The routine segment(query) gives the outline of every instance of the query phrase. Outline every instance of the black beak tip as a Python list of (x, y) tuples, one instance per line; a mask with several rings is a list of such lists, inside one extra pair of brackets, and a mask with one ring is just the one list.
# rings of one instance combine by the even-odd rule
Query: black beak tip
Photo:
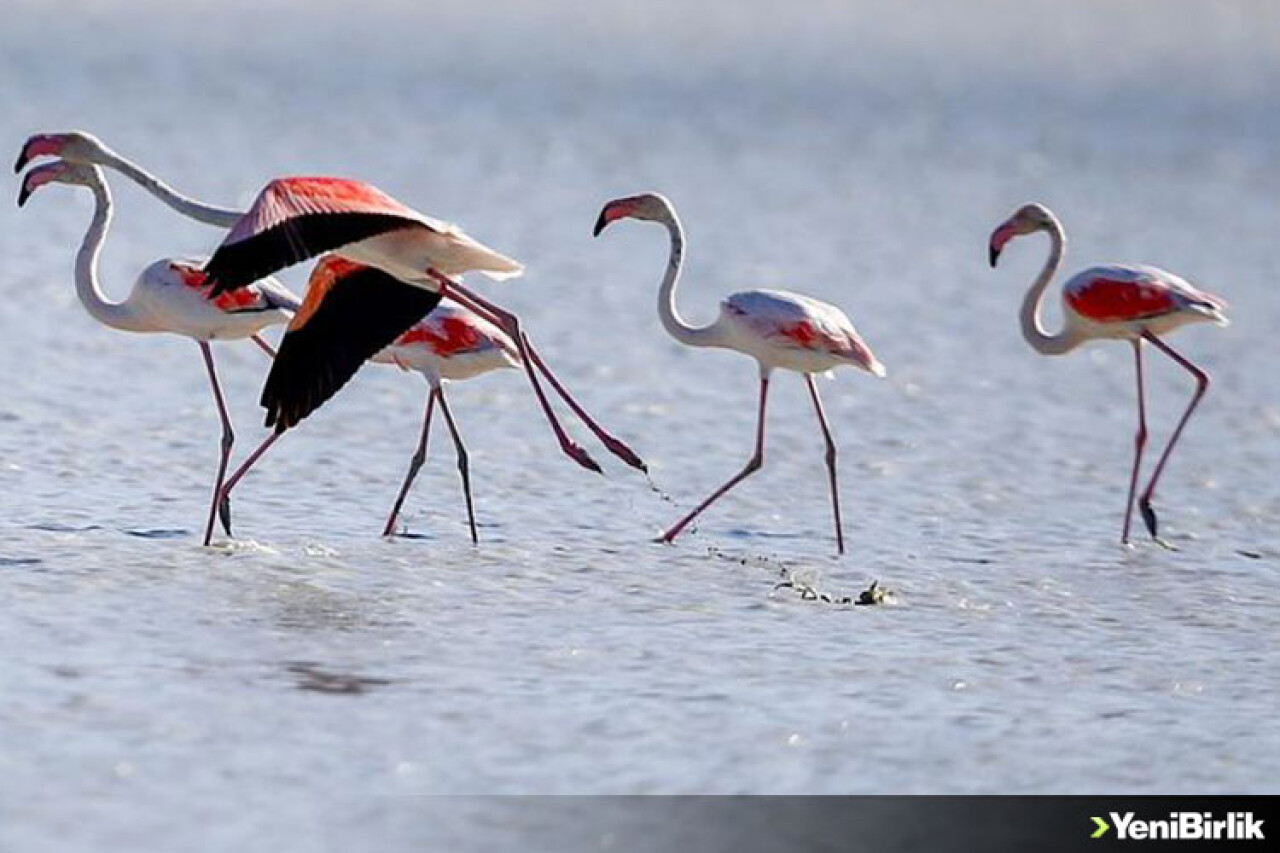
[(30, 196), (28, 188), (24, 186), (20, 191), (17, 200), (17, 204), (19, 208), (23, 207)]
[(992, 246), (989, 249), (989, 263), (992, 268), (996, 268), (998, 259), (1000, 255), (1000, 250)]
[(602, 213), (598, 218), (593, 229), (593, 237), (598, 237), (607, 225), (607, 221)]
[(26, 141), (23, 145), (19, 152), (14, 165), (14, 174), (20, 173), (30, 162), (32, 158), (29, 152), (31, 139)]

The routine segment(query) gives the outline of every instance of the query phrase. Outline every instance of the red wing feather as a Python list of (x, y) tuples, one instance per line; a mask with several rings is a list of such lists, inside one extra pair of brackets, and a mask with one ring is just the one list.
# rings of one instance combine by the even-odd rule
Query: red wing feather
[(246, 286), (253, 281), (310, 258), (377, 235), (405, 228), (425, 228), (442, 234), (456, 229), (447, 223), (424, 216), (365, 182), (319, 176), (274, 179), (263, 189), (251, 207), (235, 225), (204, 267), (213, 283), (212, 292), (214, 296)]
[(1145, 280), (1133, 281), (1098, 277), (1066, 293), (1065, 298), (1071, 309), (1085, 318), (1101, 323), (1135, 321), (1170, 313), (1179, 309), (1180, 305), (1170, 290), (1155, 281)]

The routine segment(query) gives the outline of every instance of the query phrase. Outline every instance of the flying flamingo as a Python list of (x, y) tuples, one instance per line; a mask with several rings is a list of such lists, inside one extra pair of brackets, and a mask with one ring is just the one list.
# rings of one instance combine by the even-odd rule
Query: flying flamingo
[(469, 379), (494, 370), (519, 367), (519, 355), (513, 342), (498, 328), (465, 308), (444, 302), (403, 334), (389, 347), (373, 357), (372, 361), (396, 365), (405, 370), (415, 370), (423, 375), (430, 387), (420, 440), (406, 476), (386, 524), (383, 535), (394, 534), (396, 520), (409, 489), (424, 461), (434, 406), (438, 404), (454, 442), (458, 468), (462, 483), (472, 541), (478, 542), (470, 484), (468, 454), (444, 394), (444, 382)]
[(588, 470), (601, 471), (597, 463), (567, 435), (557, 419), (533, 371), (538, 369), (573, 411), (613, 454), (644, 472), (645, 464), (627, 445), (604, 431), (578, 404), (540, 358), (516, 316), (477, 295), (453, 277), (473, 269), (500, 280), (520, 274), (522, 266), (464, 234), (457, 226), (421, 215), (365, 182), (327, 177), (278, 178), (269, 183), (205, 265), (214, 296), (234, 291), (256, 278), (328, 251), (358, 266), (347, 275), (333, 276), (325, 289), (309, 285), (306, 301), (285, 335), (263, 391), (262, 403), (274, 432), (223, 485), (223, 527), (229, 527), (227, 498), (243, 475), (277, 438), (336, 392), (366, 360), (390, 344), (446, 296), (501, 328), (513, 341), (539, 403), (564, 452)]
[(839, 366), (854, 366), (882, 378), (886, 371), (858, 334), (849, 318), (837, 307), (808, 297), (783, 291), (753, 290), (732, 294), (722, 302), (719, 319), (704, 327), (689, 326), (679, 315), (674, 301), (682, 264), (685, 238), (681, 224), (671, 203), (662, 195), (650, 193), (609, 201), (603, 208), (593, 229), (596, 236), (613, 221), (626, 218), (655, 221), (666, 227), (670, 237), (670, 259), (659, 291), (658, 310), (663, 327), (677, 340), (689, 346), (726, 348), (741, 352), (757, 360), (760, 379), (755, 451), (745, 467), (662, 535), (659, 540), (670, 544), (687, 525), (715, 501), (763, 465), (766, 402), (771, 372), (777, 367), (802, 373), (811, 396), (824, 440), (838, 551), (844, 553), (836, 469), (836, 448), (813, 377)]
[(221, 452), (206, 529), (206, 541), (210, 535), (235, 435), (217, 375), (209, 341), (250, 338), (271, 357), (276, 353), (257, 333), (269, 326), (287, 322), (299, 306), (299, 300), (278, 282), (268, 277), (239, 292), (210, 298), (210, 284), (199, 260), (169, 258), (155, 261), (143, 270), (125, 301), (112, 303), (104, 294), (98, 280), (98, 258), (112, 219), (112, 198), (99, 167), (56, 161), (32, 168), (24, 178), (17, 202), (21, 207), (38, 188), (54, 182), (87, 187), (94, 193), (95, 213), (76, 259), (77, 296), (90, 314), (103, 325), (129, 332), (168, 332), (195, 339), (203, 356), (222, 426)]
[[(443, 380), (467, 379), (500, 368), (515, 368), (520, 364), (515, 346), (503, 331), (460, 306), (441, 305), (369, 360), (419, 371), (431, 386), (420, 443), (383, 534), (392, 534), (401, 505), (425, 458), (426, 442), (436, 400), (452, 434), (465, 494), (472, 541), (477, 539), (466, 448), (444, 398)], [(240, 221), (245, 212), (207, 204), (182, 194), (131, 160), (125, 159), (92, 134), (81, 131), (58, 133), (38, 133), (27, 140), (19, 154), (15, 170), (20, 170), (38, 156), (56, 156), (64, 160), (116, 169), (179, 213), (208, 224), (230, 229)], [(321, 290), (334, 286), (334, 279), (359, 272), (366, 277), (376, 275), (357, 265), (325, 255), (312, 276), (312, 283), (321, 282)], [(223, 501), (223, 522), (230, 535), (230, 504)], [(247, 465), (233, 477), (232, 486), (242, 477)], [(251, 457), (255, 462), (266, 449), (262, 448)]]
[(1142, 344), (1146, 340), (1193, 375), (1198, 386), (1172, 434), (1138, 503), (1145, 525), (1156, 543), (1169, 547), (1157, 534), (1157, 519), (1151, 503), (1158, 480), (1183, 429), (1209, 385), (1209, 375), (1166, 344), (1160, 336), (1189, 323), (1206, 322), (1227, 325), (1225, 300), (1200, 290), (1175, 274), (1150, 266), (1107, 265), (1088, 268), (1067, 280), (1062, 286), (1065, 326), (1058, 334), (1049, 334), (1040, 323), (1039, 310), (1047, 287), (1062, 262), (1066, 240), (1062, 224), (1048, 208), (1037, 203), (1022, 206), (992, 233), (989, 244), (989, 262), (994, 268), (1003, 249), (1013, 238), (1041, 231), (1048, 232), (1051, 242), (1049, 258), (1024, 298), (1021, 311), (1022, 334), (1032, 347), (1044, 355), (1061, 355), (1092, 339), (1127, 339), (1133, 346), (1137, 380), (1138, 426), (1121, 542), (1128, 545), (1132, 510), (1142, 456), (1147, 437), (1143, 381)]

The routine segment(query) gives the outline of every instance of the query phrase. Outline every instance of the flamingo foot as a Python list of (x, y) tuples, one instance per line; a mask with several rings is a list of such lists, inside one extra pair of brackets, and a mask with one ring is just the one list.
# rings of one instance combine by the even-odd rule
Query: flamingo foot
[(1156, 515), (1150, 504), (1150, 496), (1144, 494), (1139, 501), (1139, 509), (1144, 522), (1154, 542), (1167, 550), (1174, 551), (1178, 550), (1175, 546), (1158, 536), (1158, 523)]
[(228, 494), (224, 494), (219, 502), (218, 511), (219, 520), (227, 536), (233, 536), (231, 522), (231, 508), (230, 497)]
[(608, 450), (628, 465), (648, 475), (648, 468), (644, 461), (622, 441), (611, 436), (602, 438), (602, 442)]
[(1157, 528), (1158, 524), (1156, 515), (1150, 504), (1150, 497), (1144, 494), (1139, 501), (1139, 507), (1141, 516), (1148, 531), (1153, 539), (1158, 539)]
[(585, 449), (571, 440), (565, 438), (561, 443), (561, 448), (563, 452), (583, 467), (596, 473), (603, 474), (603, 470), (585, 450)]

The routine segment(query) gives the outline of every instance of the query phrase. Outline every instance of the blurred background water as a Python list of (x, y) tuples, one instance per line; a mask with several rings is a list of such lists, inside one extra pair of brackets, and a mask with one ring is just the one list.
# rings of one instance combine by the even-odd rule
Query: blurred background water
[[(72, 261), (92, 208), (86, 192), (51, 187), (20, 211), (1, 204), (0, 401), (0, 842), (25, 850), (95, 843), (215, 845), (265, 839), (286, 850), (322, 840), (295, 828), (320, 798), (361, 794), (324, 815), (333, 839), (377, 839), (380, 848), (449, 837), (475, 813), (431, 823), (390, 819), (403, 800), (368, 795), (459, 792), (1274, 792), (1280, 743), (1276, 727), (1280, 384), (1276, 371), (1280, 7), (1250, 2), (682, 2), (527, 3), (44, 2), (10, 1), (0, 37), (0, 141), (13, 155), (30, 132), (84, 127), (199, 199), (245, 206), (269, 176), (317, 172), (362, 177), (527, 263), (524, 279), (482, 289), (518, 312), (583, 402), (643, 453), (668, 501), (613, 459), (599, 478), (562, 459), (516, 372), (453, 386), (450, 395), (471, 451), (483, 545), (470, 547), (450, 449), (440, 433), (404, 518), (416, 538), (377, 537), (416, 438), (426, 385), (416, 376), (374, 367), (289, 437), (238, 490), (236, 543), (198, 547), (219, 429), (195, 346), (183, 339), (121, 335), (93, 324), (73, 295)], [(1155, 502), (1177, 552), (1117, 545), (1135, 417), (1129, 348), (1096, 344), (1061, 360), (1037, 357), (1019, 338), (1016, 308), (1047, 247), (1020, 241), (994, 273), (985, 264), (986, 235), (1019, 203), (1035, 199), (1057, 210), (1071, 238), (1066, 267), (1118, 260), (1154, 263), (1181, 273), (1231, 302), (1231, 328), (1194, 327), (1170, 341), (1215, 376)], [(789, 286), (845, 307), (890, 373), (885, 383), (848, 371), (822, 386), (840, 446), (849, 555), (834, 558), (820, 437), (798, 378), (775, 382), (767, 464), (672, 548), (648, 540), (738, 467), (750, 452), (756, 380), (746, 358), (681, 348), (659, 328), (653, 301), (668, 249), (660, 228), (627, 222), (593, 241), (589, 230), (604, 200), (653, 188), (673, 199), (689, 232), (683, 313), (705, 322), (724, 293), (752, 286)], [(143, 264), (161, 255), (209, 253), (219, 233), (177, 217), (113, 174), (119, 212), (102, 264), (107, 289), (121, 297)], [(258, 440), (264, 359), (249, 343), (216, 347), (243, 453)], [(1184, 372), (1152, 355), (1148, 409), (1158, 450), (1193, 388)], [(786, 572), (840, 597), (878, 580), (898, 593), (892, 608), (831, 607), (773, 587)]]

